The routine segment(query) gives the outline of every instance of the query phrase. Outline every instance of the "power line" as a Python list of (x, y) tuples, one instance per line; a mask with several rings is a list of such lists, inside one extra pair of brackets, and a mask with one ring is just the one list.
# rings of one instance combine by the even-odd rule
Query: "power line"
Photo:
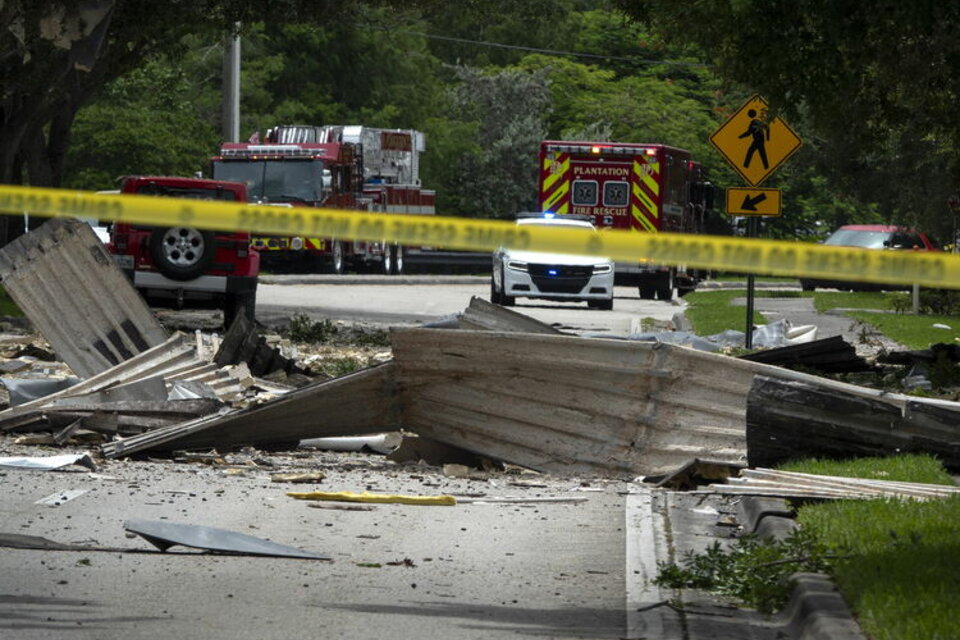
[(694, 67), (707, 67), (704, 63), (643, 59), (588, 53), (536, 48), (485, 41), (430, 34), (421, 32), (389, 29), (385, 27), (370, 26), (369, 28), (401, 34), (418, 36), (430, 39), (497, 48), (526, 51), (551, 55), (569, 56), (596, 59), (621, 61), (639, 64), (661, 65)]

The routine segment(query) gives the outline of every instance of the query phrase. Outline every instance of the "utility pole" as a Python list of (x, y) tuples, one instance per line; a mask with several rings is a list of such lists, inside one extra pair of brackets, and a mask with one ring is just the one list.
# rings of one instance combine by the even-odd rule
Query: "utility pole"
[(239, 33), (240, 24), (236, 23), (236, 33), (227, 37), (224, 44), (224, 49), (222, 71), (223, 82), (222, 109), (222, 136), (224, 142), (239, 142), (240, 71), (240, 59), (241, 45)]

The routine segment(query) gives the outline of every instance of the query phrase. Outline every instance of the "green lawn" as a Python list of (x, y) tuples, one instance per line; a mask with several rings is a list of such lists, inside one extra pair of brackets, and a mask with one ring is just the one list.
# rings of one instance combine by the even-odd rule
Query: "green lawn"
[(805, 297), (813, 297), (816, 310), (821, 313), (837, 308), (850, 309), (896, 310), (898, 301), (903, 299), (904, 294), (889, 292), (843, 292), (817, 291), (804, 293)]
[[(942, 343), (960, 343), (960, 316), (945, 316), (923, 315), (917, 316), (905, 314), (881, 314), (862, 311), (850, 311), (847, 315), (876, 327), (882, 334), (912, 349), (927, 349), (931, 344)], [(949, 329), (934, 327), (934, 323), (950, 327)]]
[[(684, 299), (688, 305), (685, 315), (692, 325), (694, 333), (701, 336), (713, 335), (729, 329), (745, 331), (746, 325), (746, 308), (741, 306), (733, 306), (729, 303), (734, 298), (746, 296), (745, 290), (720, 290), (718, 291), (700, 291), (689, 293)], [(754, 324), (765, 324), (765, 320), (759, 313), (754, 312)]]
[[(923, 502), (901, 500), (839, 501), (807, 504), (799, 508), (797, 520), (802, 528), (810, 532), (836, 556), (831, 573), (866, 634), (874, 640), (947, 640), (960, 636), (960, 608), (956, 607), (960, 586), (960, 497)], [(875, 479), (954, 484), (935, 458), (919, 455), (878, 459), (860, 459), (849, 462), (809, 461), (783, 466), (787, 470)]]
[[(871, 325), (891, 339), (912, 349), (924, 349), (935, 343), (960, 343), (960, 316), (928, 315), (914, 315), (910, 313), (874, 313), (866, 310), (892, 311), (903, 308), (909, 294), (890, 292), (838, 292), (820, 291), (812, 292), (755, 290), (755, 298), (786, 297), (813, 297), (815, 309), (822, 313), (835, 309), (850, 309), (846, 315)], [(692, 292), (684, 298), (688, 304), (686, 315), (690, 321), (696, 334), (703, 336), (713, 335), (728, 329), (744, 331), (746, 324), (746, 311), (744, 306), (731, 306), (732, 299), (746, 297), (745, 290), (738, 289), (730, 290), (724, 290)], [(755, 324), (765, 324), (765, 319), (756, 311), (754, 317)], [(944, 325), (950, 329), (934, 327), (935, 324)]]

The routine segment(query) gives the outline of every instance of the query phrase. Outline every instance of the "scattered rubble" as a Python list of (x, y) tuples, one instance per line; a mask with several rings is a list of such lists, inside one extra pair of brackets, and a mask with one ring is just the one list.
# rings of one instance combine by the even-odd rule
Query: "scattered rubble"
[[(241, 315), (221, 340), (215, 335), (167, 335), (85, 224), (56, 219), (0, 251), (0, 272), (9, 291), (49, 342), (51, 350), (8, 341), (4, 371), (10, 407), (0, 412), (0, 431), (25, 433), (50, 445), (99, 440), (99, 453), (106, 458), (181, 452), (179, 459), (197, 461), (198, 450), (233, 451), (246, 447), (292, 450), (299, 446), (355, 449), (387, 454), (394, 463), (426, 461), (435, 465), (464, 465), (457, 476), (470, 478), (476, 469), (502, 469), (504, 463), (563, 476), (637, 477), (669, 473), (693, 458), (719, 465), (766, 466), (788, 456), (881, 454), (896, 451), (929, 451), (958, 466), (957, 403), (924, 401), (830, 380), (779, 366), (788, 365), (834, 372), (870, 368), (842, 338), (814, 341), (811, 327), (770, 326), (771, 340), (795, 343), (737, 359), (654, 340), (616, 340), (572, 335), (476, 297), (463, 312), (427, 328), (392, 330), (387, 348), (378, 346), (351, 360), (366, 367), (341, 375), (317, 370), (318, 353), (300, 353), (293, 343), (269, 339)], [(62, 377), (29, 375), (44, 352), (63, 356)], [(708, 468), (702, 463), (665, 481), (681, 486)], [(947, 349), (906, 356), (909, 363), (938, 361)], [(332, 336), (341, 332), (339, 326), (299, 326), (298, 331)], [(48, 278), (52, 269), (71, 264), (64, 277)], [(379, 336), (366, 336), (367, 346), (381, 343)], [(70, 316), (70, 333), (58, 321)]]
[(960, 495), (960, 487), (941, 485), (829, 476), (757, 468), (741, 470), (739, 475), (728, 477), (724, 483), (710, 485), (696, 489), (696, 493), (715, 493), (811, 499), (865, 499), (894, 498), (918, 500), (926, 500)]

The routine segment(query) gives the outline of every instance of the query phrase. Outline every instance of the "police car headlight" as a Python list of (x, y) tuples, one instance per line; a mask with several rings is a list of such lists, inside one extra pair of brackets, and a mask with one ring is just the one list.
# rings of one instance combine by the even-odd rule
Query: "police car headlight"
[(291, 240), (290, 245), (293, 250), (301, 250), (304, 246), (304, 242), (302, 238), (298, 237), (293, 237)]
[(607, 262), (602, 264), (597, 264), (593, 266), (593, 274), (596, 275), (609, 273), (613, 270), (613, 266)]
[(514, 260), (509, 260), (507, 263), (507, 268), (516, 271), (527, 272), (527, 263), (522, 261)]

